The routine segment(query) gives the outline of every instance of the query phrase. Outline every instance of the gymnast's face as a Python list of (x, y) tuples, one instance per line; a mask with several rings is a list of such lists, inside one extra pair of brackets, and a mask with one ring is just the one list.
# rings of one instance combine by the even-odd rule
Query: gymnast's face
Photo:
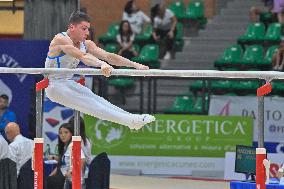
[(83, 21), (79, 23), (70, 24), (69, 29), (72, 33), (73, 36), (72, 36), (74, 39), (79, 41), (82, 42), (86, 40), (89, 34), (90, 23), (85, 21)]

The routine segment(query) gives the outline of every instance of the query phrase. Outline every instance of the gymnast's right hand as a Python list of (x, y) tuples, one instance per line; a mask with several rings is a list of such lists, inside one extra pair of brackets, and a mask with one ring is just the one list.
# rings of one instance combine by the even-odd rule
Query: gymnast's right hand
[(103, 63), (101, 66), (101, 71), (104, 76), (109, 77), (110, 76), (113, 69), (113, 67), (106, 63)]

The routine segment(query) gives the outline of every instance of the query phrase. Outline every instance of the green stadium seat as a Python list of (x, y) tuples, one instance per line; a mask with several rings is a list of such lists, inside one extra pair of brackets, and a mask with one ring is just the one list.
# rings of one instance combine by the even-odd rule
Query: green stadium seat
[(186, 94), (184, 95), (180, 95), (176, 97), (171, 107), (164, 110), (164, 113), (185, 113), (188, 109), (192, 109), (194, 104), (193, 102), (193, 98), (192, 94)]
[(177, 30), (174, 43), (174, 47), (175, 51), (180, 51), (178, 52), (182, 51), (184, 45), (183, 34), (183, 24), (179, 22), (178, 22), (176, 26), (176, 30)]
[(259, 45), (252, 45), (248, 47), (247, 48), (244, 53), (243, 57), (241, 61), (241, 65), (242, 67), (247, 69), (249, 68), (253, 68), (258, 67), (258, 64), (261, 64), (263, 60), (263, 47)]
[(216, 94), (216, 93), (219, 94), (224, 94), (229, 91), (231, 90), (231, 85), (232, 85), (231, 81), (227, 80), (213, 80), (215, 81), (211, 81), (211, 88), (212, 92)]
[(270, 12), (264, 12), (266, 13), (261, 13), (260, 16), (260, 22), (266, 23), (264, 24), (266, 25), (273, 22), (274, 18), (273, 14)]
[(175, 1), (169, 4), (168, 8), (174, 13), (178, 20), (180, 20), (184, 18), (185, 16), (185, 6), (183, 1), (181, 0), (177, 1)]
[(119, 23), (114, 23), (110, 25), (108, 29), (107, 33), (101, 36), (99, 36), (99, 42), (103, 44), (114, 42), (116, 42), (116, 37), (118, 33), (119, 29)]
[(282, 96), (284, 96), (284, 81), (282, 80), (276, 80), (271, 82), (272, 86), (272, 94)]
[(204, 88), (207, 88), (208, 86), (208, 81), (206, 80), (196, 80), (194, 83), (190, 84), (189, 89), (191, 91), (200, 91)]
[(105, 45), (104, 50), (106, 50), (108, 52), (113, 53), (117, 53), (119, 49), (117, 44), (111, 43), (109, 43)]
[(269, 25), (265, 36), (264, 38), (265, 42), (273, 43), (278, 44), (280, 42), (282, 33), (282, 25), (279, 23), (273, 23)]
[(260, 82), (259, 81), (251, 80), (253, 81), (250, 80), (246, 81), (232, 81), (232, 89), (235, 93), (239, 94), (238, 93), (246, 94), (253, 93), (255, 94), (257, 89), (260, 85)]
[(134, 79), (132, 78), (116, 77), (117, 78), (109, 79), (108, 84), (117, 88), (122, 88), (124, 89), (132, 87), (135, 83)]
[(186, 9), (185, 15), (185, 19), (198, 21), (202, 28), (207, 22), (207, 20), (205, 16), (204, 17), (205, 13), (204, 2), (200, 0), (190, 1)]
[(203, 96), (199, 96), (197, 97), (193, 107), (192, 108), (188, 107), (187, 112), (194, 114), (207, 114), (209, 106), (209, 98), (208, 94), (205, 94), (205, 103), (204, 101), (205, 105), (204, 103), (205, 106), (203, 111)]
[(214, 66), (220, 69), (228, 67), (232, 67), (233, 65), (231, 64), (236, 64), (240, 63), (242, 55), (242, 49), (240, 45), (233, 45), (225, 49), (225, 50), (223, 54), (219, 59), (214, 62)]
[(134, 85), (135, 87), (135, 79), (130, 77), (123, 77), (113, 76), (115, 77), (111, 77), (108, 81), (108, 85), (111, 86), (115, 87), (116, 89), (120, 91), (120, 95), (122, 102), (122, 104), (126, 104), (125, 90), (127, 90), (133, 87)]
[(265, 34), (265, 25), (263, 23), (259, 22), (257, 23), (253, 23), (249, 24), (249, 25), (244, 35), (240, 36), (237, 41), (241, 44), (247, 44), (254, 43), (254, 44), (258, 42), (263, 42)]
[(138, 53), (140, 52), (140, 46), (136, 44), (133, 45), (134, 50)]
[(269, 47), (266, 52), (265, 56), (263, 60), (259, 66), (267, 68), (271, 68), (272, 66), (272, 61), (273, 55), (277, 52), (278, 48), (278, 46), (276, 45)]
[(159, 57), (159, 46), (155, 44), (150, 44), (146, 45), (142, 48), (140, 53), (138, 57), (131, 58), (133, 59), (131, 60), (148, 66), (151, 68), (158, 68), (160, 67), (160, 63), (158, 59)]
[(135, 36), (135, 43), (137, 43), (141, 45), (143, 45), (147, 43), (151, 40), (152, 32), (153, 32), (153, 28), (149, 23), (145, 29), (142, 33)]

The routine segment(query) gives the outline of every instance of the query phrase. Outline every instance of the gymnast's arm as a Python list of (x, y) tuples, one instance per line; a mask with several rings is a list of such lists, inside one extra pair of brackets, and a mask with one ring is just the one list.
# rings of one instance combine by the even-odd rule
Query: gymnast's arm
[(89, 66), (98, 67), (106, 66), (107, 63), (106, 63), (102, 61), (90, 54), (81, 52), (78, 48), (74, 47), (71, 40), (64, 36), (60, 35), (56, 35), (54, 39), (52, 40), (49, 53), (56, 52), (58, 55), (61, 51), (62, 52), (80, 60), (81, 61), (85, 64)]
[(98, 47), (97, 47), (95, 43), (89, 40), (86, 40), (86, 45), (89, 53), (107, 62), (112, 65), (118, 66), (122, 66), (131, 67), (138, 69), (145, 70), (149, 69), (149, 67), (132, 61), (128, 59), (113, 53), (110, 53)]

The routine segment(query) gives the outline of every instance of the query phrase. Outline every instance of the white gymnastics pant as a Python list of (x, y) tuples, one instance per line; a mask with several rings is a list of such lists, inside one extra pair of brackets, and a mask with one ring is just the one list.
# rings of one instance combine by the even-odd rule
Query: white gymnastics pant
[(95, 94), (88, 88), (72, 80), (54, 79), (55, 80), (50, 79), (49, 84), (45, 91), (47, 96), (51, 101), (56, 102), (65, 106), (79, 111), (84, 113), (98, 118), (103, 120), (107, 120), (113, 122), (127, 126), (131, 128), (135, 127), (134, 125), (140, 124), (145, 125), (142, 123), (143, 115), (136, 114), (132, 114), (112, 104), (103, 98)]

